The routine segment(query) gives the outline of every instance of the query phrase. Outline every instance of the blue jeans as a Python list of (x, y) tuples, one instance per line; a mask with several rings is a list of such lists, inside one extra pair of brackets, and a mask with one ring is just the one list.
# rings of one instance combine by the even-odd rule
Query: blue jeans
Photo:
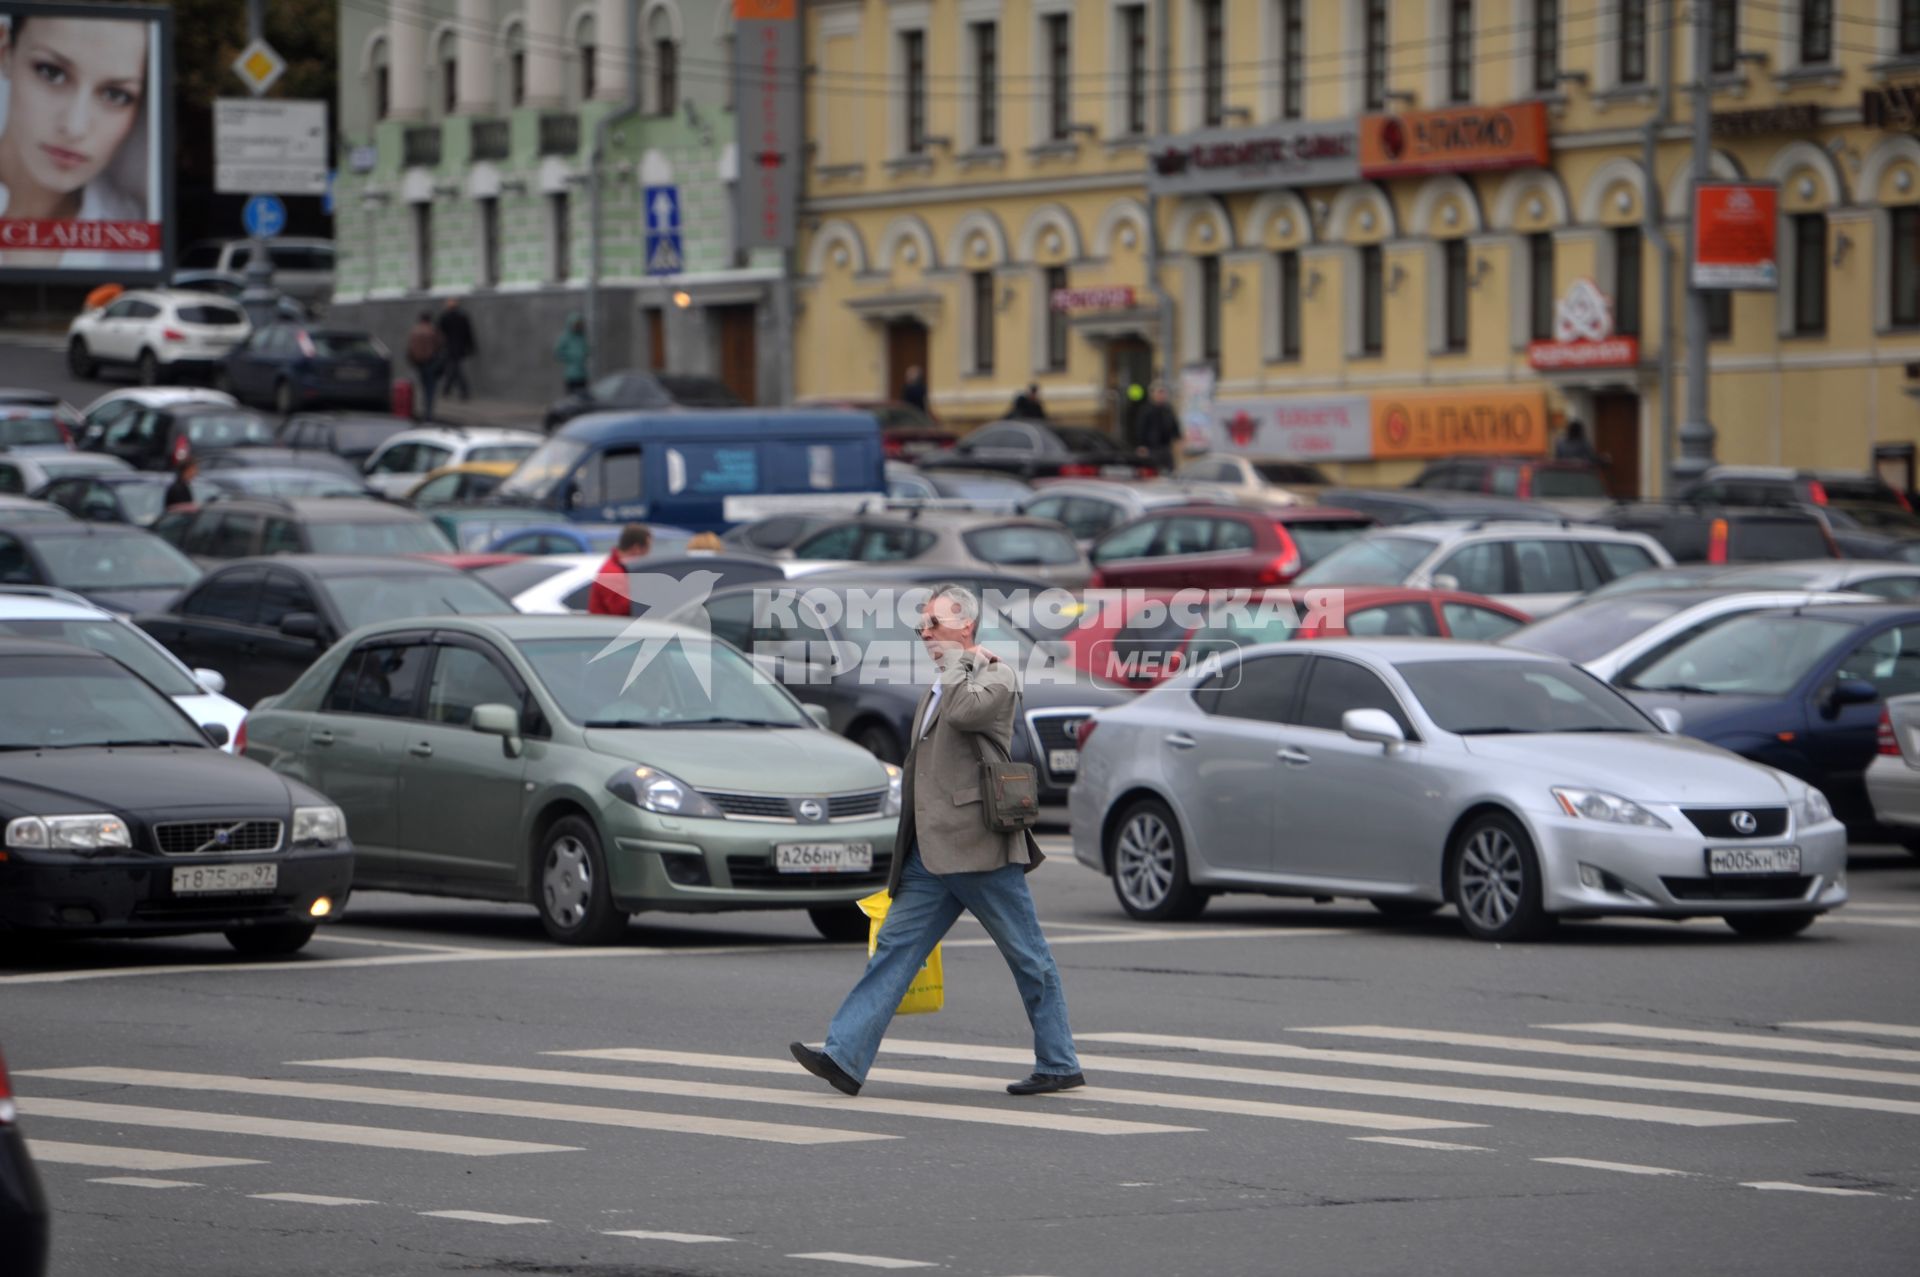
[(899, 892), (893, 899), (867, 968), (832, 1018), (824, 1052), (852, 1077), (864, 1082), (896, 1008), (933, 949), (965, 909), (981, 922), (1009, 965), (1024, 1002), (1035, 1037), (1036, 1073), (1073, 1074), (1081, 1070), (1073, 1045), (1059, 972), (1041, 929), (1025, 877), (1025, 865), (1009, 864), (993, 871), (937, 875), (925, 870), (915, 846), (908, 851)]

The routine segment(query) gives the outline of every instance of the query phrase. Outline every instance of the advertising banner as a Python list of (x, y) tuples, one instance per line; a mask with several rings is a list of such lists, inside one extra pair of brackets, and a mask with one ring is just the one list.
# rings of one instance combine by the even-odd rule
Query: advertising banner
[(736, 120), (739, 167), (735, 191), (740, 246), (790, 248), (794, 243), (802, 156), (800, 86), (802, 76), (800, 27), (797, 0), (734, 0)]
[(1701, 182), (1695, 186), (1691, 266), (1691, 282), (1695, 288), (1768, 291), (1778, 288), (1777, 241), (1777, 185), (1769, 182)]
[(1264, 189), (1273, 187), (1346, 183), (1359, 177), (1359, 136), (1354, 120), (1276, 122), (1251, 128), (1211, 129), (1158, 139), (1149, 150), (1148, 188), (1157, 195), (1180, 195)]
[(1235, 400), (1215, 405), (1217, 449), (1249, 456), (1307, 461), (1365, 460), (1374, 454), (1369, 399), (1364, 395)]
[(1055, 312), (1074, 313), (1130, 309), (1135, 306), (1136, 292), (1130, 284), (1054, 289), (1049, 297), (1050, 309)]
[(1537, 100), (1495, 107), (1471, 106), (1364, 117), (1360, 123), (1360, 169), (1362, 177), (1371, 178), (1545, 166), (1549, 159), (1549, 134), (1546, 104)]
[(1638, 337), (1618, 336), (1614, 333), (1611, 301), (1591, 279), (1578, 279), (1557, 302), (1554, 339), (1529, 343), (1529, 365), (1539, 370), (1629, 367), (1639, 363)]
[(172, 146), (171, 15), (167, 9), (105, 5), (0, 2), (0, 282), (143, 283), (163, 278), (171, 258)]
[(1371, 398), (1371, 426), (1373, 454), (1376, 459), (1418, 459), (1466, 455), (1540, 455), (1546, 453), (1550, 439), (1545, 389), (1463, 387), (1456, 390), (1376, 393)]
[(1214, 369), (1206, 365), (1192, 365), (1181, 370), (1179, 382), (1179, 410), (1185, 445), (1192, 452), (1206, 451), (1218, 445), (1214, 428), (1214, 400), (1216, 377)]

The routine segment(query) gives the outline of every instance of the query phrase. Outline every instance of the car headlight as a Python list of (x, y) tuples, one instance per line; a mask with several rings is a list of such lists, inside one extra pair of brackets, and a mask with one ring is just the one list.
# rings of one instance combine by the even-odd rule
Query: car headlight
[(698, 791), (670, 774), (653, 767), (643, 765), (617, 771), (605, 784), (608, 791), (625, 801), (648, 811), (667, 815), (724, 819), (724, 813)]
[(902, 810), (903, 772), (900, 767), (892, 764), (884, 764), (888, 779), (888, 792), (883, 813), (887, 816), (898, 816)]
[(20, 818), (9, 821), (5, 831), (5, 844), (10, 847), (29, 850), (88, 851), (131, 847), (130, 831), (124, 821), (109, 813)]
[(291, 842), (296, 846), (330, 845), (346, 838), (346, 824), (343, 812), (336, 806), (295, 807), (293, 814)]
[(1605, 792), (1556, 786), (1551, 791), (1567, 815), (1605, 822), (1655, 828), (1670, 828), (1665, 821), (1632, 801)]
[(1802, 798), (1796, 805), (1795, 815), (1797, 824), (1802, 827), (1825, 823), (1833, 818), (1833, 811), (1829, 801), (1820, 789), (1809, 787)]

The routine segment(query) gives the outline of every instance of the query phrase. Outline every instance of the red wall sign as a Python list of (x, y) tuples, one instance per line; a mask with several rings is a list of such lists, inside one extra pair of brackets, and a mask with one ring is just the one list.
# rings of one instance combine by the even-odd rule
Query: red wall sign
[(1055, 289), (1049, 296), (1050, 308), (1056, 312), (1074, 312), (1131, 309), (1135, 304), (1136, 293), (1131, 285)]
[(1691, 273), (1694, 288), (1754, 290), (1772, 290), (1778, 287), (1777, 242), (1777, 184), (1766, 182), (1701, 182), (1695, 189)]
[(1554, 339), (1534, 341), (1529, 345), (1529, 365), (1539, 370), (1626, 367), (1639, 363), (1638, 337), (1614, 335), (1611, 300), (1588, 278), (1575, 280), (1556, 305)]

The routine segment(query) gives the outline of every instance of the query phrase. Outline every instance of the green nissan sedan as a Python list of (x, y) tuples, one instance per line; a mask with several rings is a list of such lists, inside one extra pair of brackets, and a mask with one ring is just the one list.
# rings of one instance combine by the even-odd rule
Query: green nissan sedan
[(344, 810), (357, 847), (354, 887), (534, 904), (550, 936), (563, 943), (604, 944), (618, 938), (633, 912), (805, 908), (822, 934), (834, 940), (864, 938), (867, 922), (851, 902), (884, 886), (893, 852), (900, 802), (900, 771), (823, 727), (807, 708), (730, 646), (691, 628), (621, 618), (528, 615), (399, 621), (358, 628), (329, 650), (288, 691), (260, 702), (241, 727), (242, 753), (321, 792)]

